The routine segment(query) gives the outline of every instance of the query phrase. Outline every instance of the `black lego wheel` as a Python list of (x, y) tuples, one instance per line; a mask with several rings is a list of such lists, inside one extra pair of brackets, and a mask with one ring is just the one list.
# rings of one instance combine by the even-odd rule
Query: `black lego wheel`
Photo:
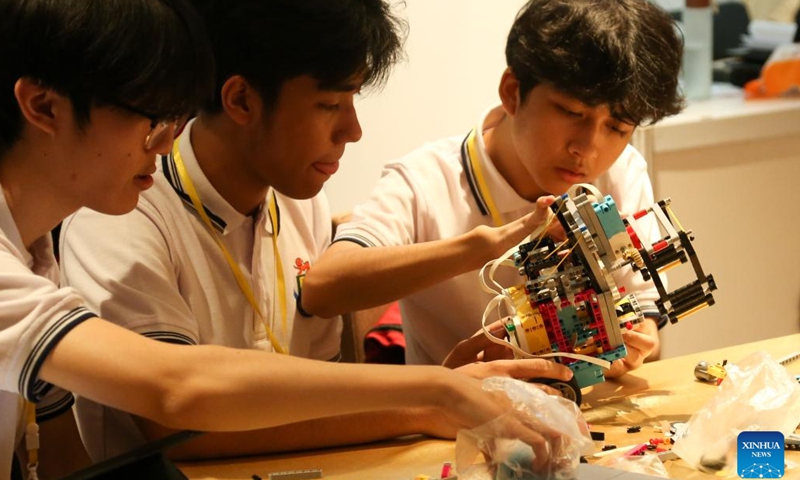
[(582, 393), (577, 381), (574, 376), (568, 381), (559, 380), (547, 378), (539, 378), (531, 379), (530, 382), (545, 384), (560, 391), (562, 396), (567, 399), (575, 402), (579, 407), (582, 401)]

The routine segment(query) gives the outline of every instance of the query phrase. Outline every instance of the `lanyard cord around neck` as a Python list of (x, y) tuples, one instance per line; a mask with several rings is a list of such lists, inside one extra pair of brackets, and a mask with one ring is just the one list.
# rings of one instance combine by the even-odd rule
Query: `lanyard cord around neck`
[(26, 427), (25, 436), (25, 442), (28, 455), (27, 463), (28, 473), (27, 480), (38, 480), (38, 471), (39, 427), (36, 420), (36, 406), (33, 402), (26, 401), (24, 405), (24, 411)]
[[(215, 230), (211, 221), (207, 214), (183, 161), (179, 149), (179, 139), (175, 139), (173, 150), (173, 156), (178, 173), (184, 187), (201, 219), (223, 254), (235, 278), (240, 289), (263, 324), (274, 351), (283, 354), (287, 354), (287, 349), (280, 343), (270, 327), (255, 298), (252, 288), (239, 267)], [(287, 329), (286, 291), (282, 265), (279, 253), (277, 241), (280, 227), (277, 215), (277, 204), (275, 194), (273, 191), (269, 203), (268, 212), (272, 228), (272, 240), (278, 290), (278, 302), (280, 306), (282, 321), (282, 331), (285, 336)]]
[(487, 208), (495, 226), (498, 227), (505, 224), (491, 196), (480, 162), (477, 141), (477, 133), (479, 129), (477, 128), (471, 131), (467, 139), (467, 155), (477, 183), (477, 187), (486, 204)]

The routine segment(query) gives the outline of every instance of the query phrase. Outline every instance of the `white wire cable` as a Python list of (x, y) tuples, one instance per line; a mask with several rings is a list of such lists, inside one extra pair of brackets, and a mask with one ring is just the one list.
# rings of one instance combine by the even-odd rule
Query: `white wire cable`
[(587, 197), (593, 196), (595, 202), (600, 202), (604, 197), (600, 191), (597, 187), (591, 184), (575, 184), (569, 188), (567, 193), (572, 199), (580, 194), (580, 189), (586, 190), (588, 192)]
[[(495, 280), (495, 273), (500, 266), (506, 266), (517, 267), (511, 258), (521, 245), (539, 239), (550, 225), (555, 216), (552, 211), (548, 208), (548, 217), (546, 222), (538, 227), (524, 240), (515, 246), (509, 249), (501, 256), (488, 262), (480, 269), (479, 278), (482, 289), (486, 292), (495, 295), (486, 306), (482, 318), (482, 329), (487, 338), (494, 343), (510, 348), (518, 355), (525, 358), (545, 358), (564, 357), (587, 362), (606, 369), (610, 368), (611, 362), (594, 357), (579, 354), (563, 352), (555, 352), (547, 354), (537, 355), (530, 354), (507, 340), (498, 338), (491, 334), (487, 326), (487, 320), (491, 312), (504, 306), (510, 314), (500, 318), (506, 321), (516, 315), (516, 309), (507, 289)], [(577, 193), (576, 187), (580, 186), (588, 190), (598, 198), (602, 198), (599, 191), (593, 185), (581, 184), (571, 187), (570, 192), (571, 196)], [(488, 284), (487, 281), (487, 266), (488, 270)]]
[[(595, 357), (580, 354), (564, 352), (555, 352), (547, 354), (535, 355), (529, 353), (521, 349), (512, 343), (503, 339), (498, 338), (491, 334), (487, 326), (487, 319), (491, 311), (496, 308), (499, 308), (501, 304), (505, 304), (513, 313), (514, 309), (511, 299), (505, 294), (497, 294), (487, 305), (482, 318), (482, 329), (484, 333), (490, 341), (508, 348), (524, 358), (545, 358), (564, 357), (587, 362), (601, 367), (607, 369), (611, 367), (611, 362)], [(506, 320), (512, 316), (500, 317)]]

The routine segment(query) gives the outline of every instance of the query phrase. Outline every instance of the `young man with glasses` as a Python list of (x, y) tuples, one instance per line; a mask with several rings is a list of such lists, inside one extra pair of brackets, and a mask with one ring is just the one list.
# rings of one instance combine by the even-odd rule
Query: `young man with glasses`
[[(115, 216), (133, 210), (140, 195), (154, 183), (154, 155), (170, 153), (177, 120), (200, 107), (208, 92), (212, 75), (210, 50), (199, 19), (183, 0), (84, 0), (78, 9), (74, 3), (45, 0), (0, 0), (0, 287), (0, 474), (0, 479), (9, 478), (14, 449), (19, 447), (33, 468), (66, 453), (72, 439), (42, 423), (41, 441), (32, 434), (29, 443), (22, 441), (24, 431), (34, 432), (41, 413), (64, 419), (72, 398), (66, 391), (152, 419), (173, 428), (214, 431), (249, 430), (333, 415), (402, 407), (438, 412), (456, 427), (475, 427), (502, 414), (508, 406), (483, 390), (476, 379), (439, 367), (412, 369), (315, 362), (290, 356), (205, 345), (188, 348), (150, 340), (99, 318), (77, 290), (58, 286), (58, 272), (48, 231), (82, 206)], [(544, 429), (509, 421), (509, 436), (519, 436), (541, 454), (538, 467), (548, 463), (547, 442), (540, 434)], [(43, 477), (62, 475), (64, 470), (42, 471)], [(139, 252), (143, 259), (151, 253), (145, 249)]]
[[(359, 90), (383, 83), (401, 52), (402, 26), (382, 0), (196, 0), (210, 32), (218, 70), (214, 97), (187, 126), (170, 153), (159, 158), (154, 188), (145, 192), (132, 214), (114, 218), (84, 209), (64, 222), (62, 260), (64, 280), (82, 291), (103, 317), (150, 338), (190, 346), (213, 344), (246, 349), (259, 349), (327, 361), (339, 360), (341, 318), (323, 318), (307, 314), (302, 305), (303, 278), (331, 239), (331, 220), (322, 186), (336, 170), (347, 143), (358, 141), (362, 135), (353, 101)], [(226, 435), (205, 435), (173, 451), (181, 458), (211, 458), (357, 443), (415, 433), (454, 437), (456, 425), (432, 408), (412, 408), (310, 421), (281, 428)], [(76, 408), (87, 448), (95, 461), (119, 453), (166, 433), (163, 426), (80, 399)], [(505, 374), (525, 378), (550, 376), (564, 379), (570, 372), (549, 362), (536, 360), (465, 367), (474, 375)], [(317, 401), (325, 403), (328, 397), (319, 394)]]

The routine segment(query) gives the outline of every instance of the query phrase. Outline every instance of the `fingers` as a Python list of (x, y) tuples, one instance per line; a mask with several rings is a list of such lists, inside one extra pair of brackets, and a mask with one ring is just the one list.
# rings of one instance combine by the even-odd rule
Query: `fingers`
[[(476, 361), (487, 361), (499, 359), (513, 358), (513, 353), (509, 348), (494, 342), (486, 336), (484, 330), (479, 330), (471, 337), (458, 343), (451, 351), (445, 359), (442, 365), (448, 368), (457, 368)], [(505, 338), (506, 332), (503, 320), (498, 320), (486, 326), (490, 334), (494, 337), (501, 339)]]
[(623, 359), (612, 361), (611, 367), (604, 373), (605, 378), (609, 379), (612, 378), (617, 378), (628, 372), (629, 370), (628, 366), (625, 363)]
[(634, 330), (622, 330), (622, 336), (624, 341), (629, 350), (637, 350), (642, 359), (642, 360), (652, 353), (658, 345), (658, 339), (657, 334), (654, 336), (649, 333), (644, 333)]
[[(498, 345), (486, 336), (481, 329), (471, 337), (458, 343), (451, 351), (445, 359), (442, 365), (448, 368), (455, 368), (463, 366), (478, 360), (482, 352), (486, 351), (489, 354), (481, 356), (485, 360), (493, 358), (505, 358), (509, 355), (503, 352), (506, 347)], [(505, 330), (501, 321), (497, 321), (488, 326), (490, 332), (494, 337), (501, 338), (505, 335)]]
[(548, 395), (555, 396), (559, 396), (563, 397), (561, 391), (557, 389), (547, 385), (539, 383), (531, 383), (532, 386), (541, 390)]
[(550, 225), (547, 230), (547, 235), (552, 238), (556, 242), (562, 242), (566, 239), (566, 235), (562, 226), (559, 222), (554, 221)]
[(573, 374), (571, 370), (567, 367), (545, 359), (517, 359), (515, 360), (499, 360), (483, 364), (491, 376), (504, 376), (518, 379), (547, 378), (566, 381), (572, 378)]
[(554, 462), (559, 460), (554, 456), (557, 450), (562, 450), (564, 442), (569, 442), (569, 439), (562, 433), (550, 427), (539, 422), (532, 421), (528, 418), (520, 422), (520, 429), (515, 432), (520, 440), (531, 446), (535, 455), (532, 461), (532, 471), (548, 478), (555, 467)]
[(482, 356), (479, 355), (479, 359), (485, 362), (497, 361), (498, 360), (510, 360), (514, 358), (514, 353), (512, 349), (506, 346), (493, 343), (484, 349)]
[(630, 371), (641, 367), (647, 357), (657, 350), (660, 344), (657, 328), (652, 320), (646, 319), (645, 321), (635, 326), (633, 330), (622, 330), (622, 334), (628, 353), (626, 357), (622, 359), (614, 361), (611, 367), (604, 375), (608, 378), (616, 378)]
[(530, 232), (546, 223), (551, 213), (549, 206), (554, 203), (555, 199), (553, 196), (545, 196), (537, 198), (536, 207), (534, 211), (523, 218), (523, 224), (527, 232)]

